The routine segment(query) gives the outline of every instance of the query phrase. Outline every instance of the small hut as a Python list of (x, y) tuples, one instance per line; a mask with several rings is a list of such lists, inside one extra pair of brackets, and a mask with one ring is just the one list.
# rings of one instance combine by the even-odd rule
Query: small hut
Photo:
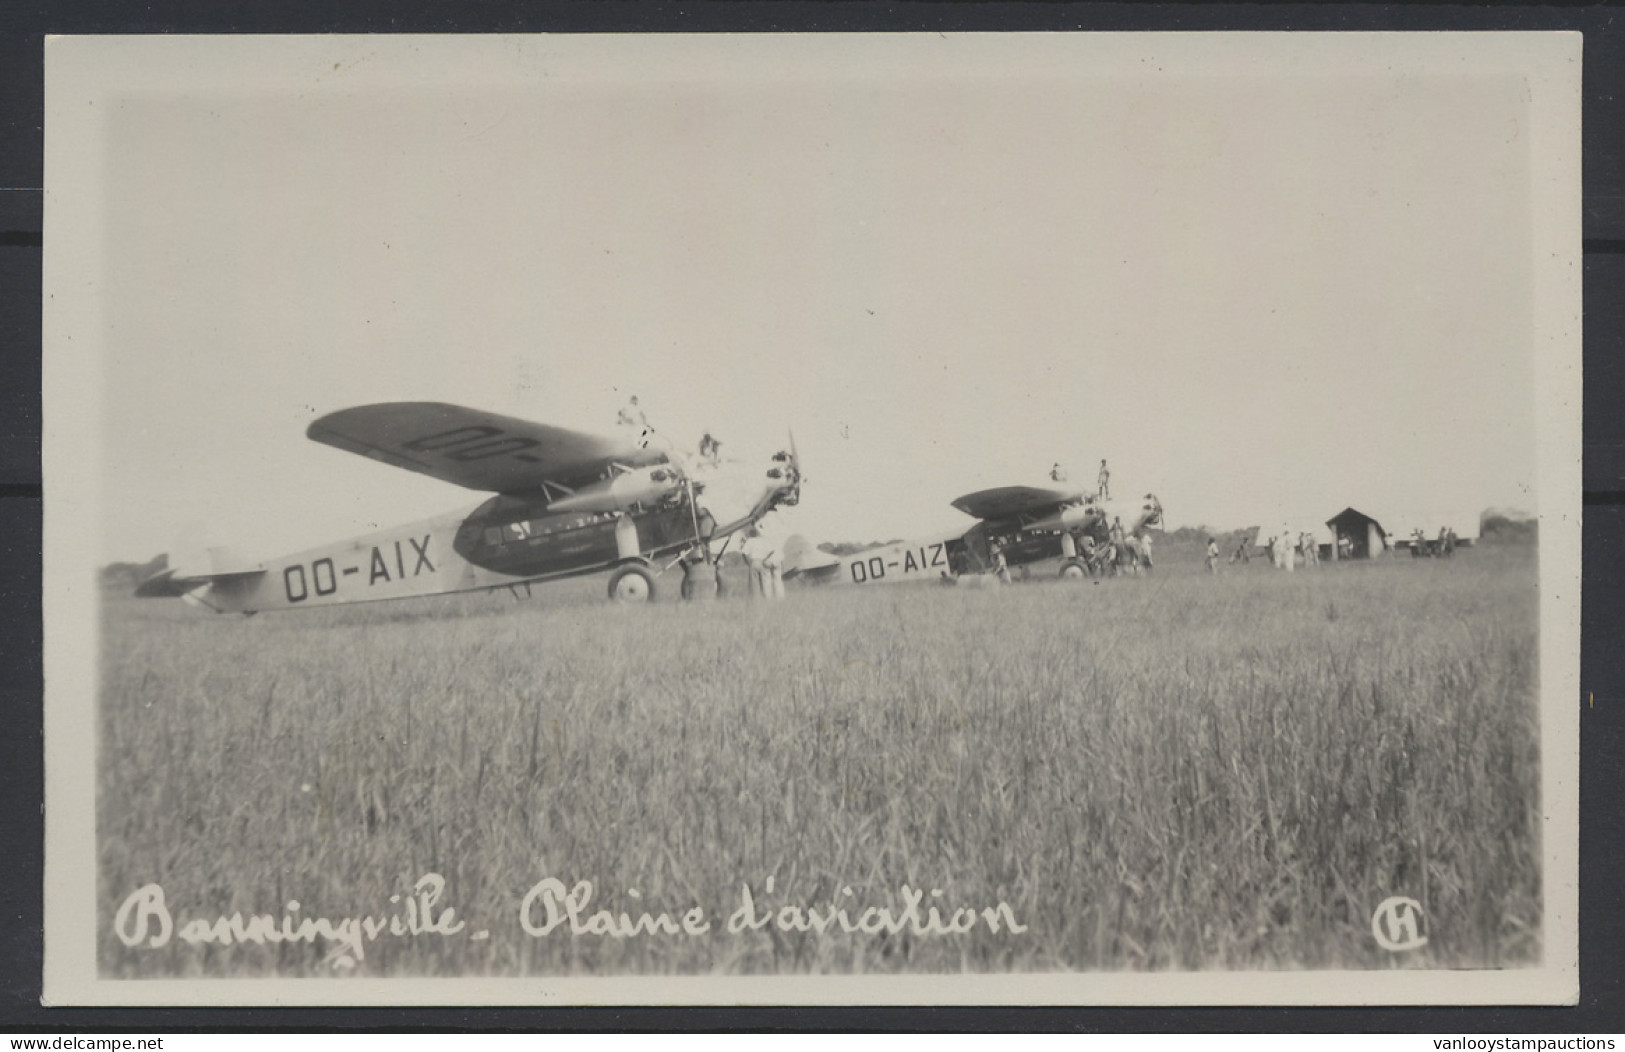
[(1365, 559), (1377, 557), (1387, 549), (1386, 536), (1379, 521), (1349, 506), (1327, 521), (1326, 525), (1331, 532), (1330, 558), (1334, 559), (1345, 558)]

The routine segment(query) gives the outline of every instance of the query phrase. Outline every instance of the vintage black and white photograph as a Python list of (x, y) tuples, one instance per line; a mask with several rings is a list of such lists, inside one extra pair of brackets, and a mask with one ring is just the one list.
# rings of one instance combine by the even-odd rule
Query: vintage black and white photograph
[(47, 41), (45, 398), (47, 787), (46, 999), (54, 1003), (1561, 1003), (1575, 998), (1579, 488), (1579, 39), (1571, 34), (905, 34), (553, 36), (64, 37)]

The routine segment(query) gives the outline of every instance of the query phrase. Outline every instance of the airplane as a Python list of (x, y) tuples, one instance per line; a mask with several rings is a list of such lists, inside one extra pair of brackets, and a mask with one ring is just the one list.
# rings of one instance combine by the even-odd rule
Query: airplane
[(177, 597), (218, 612), (252, 613), (477, 590), (611, 571), (606, 592), (616, 602), (645, 602), (653, 598), (656, 560), (701, 548), (710, 559), (710, 544), (755, 523), (771, 510), (799, 502), (801, 476), (794, 447), (775, 454), (765, 467), (726, 462), (684, 464), (679, 456), (626, 440), (607, 438), (444, 403), (403, 402), (362, 405), (327, 414), (308, 426), (309, 439), (493, 496), (472, 508), (260, 563), (245, 564), (214, 548), (201, 566), (175, 565), (142, 581), (135, 594), (144, 598)]
[(785, 577), (813, 583), (871, 584), (916, 581), (956, 581), (962, 576), (988, 573), (996, 569), (995, 551), (1002, 551), (1008, 568), (1059, 557), (1059, 576), (1078, 579), (1100, 571), (1077, 542), (1083, 536), (1095, 545), (1108, 541), (1113, 522), (1121, 523), (1124, 537), (1138, 539), (1162, 524), (1162, 507), (1155, 495), (1124, 501), (1100, 500), (1094, 493), (1067, 487), (1009, 486), (977, 491), (954, 500), (951, 506), (980, 521), (968, 529), (884, 546), (844, 556), (826, 554), (798, 535), (785, 543)]

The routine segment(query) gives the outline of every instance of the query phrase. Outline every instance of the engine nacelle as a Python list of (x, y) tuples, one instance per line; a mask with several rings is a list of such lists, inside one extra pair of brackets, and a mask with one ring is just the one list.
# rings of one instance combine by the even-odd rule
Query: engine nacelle
[(675, 467), (669, 464), (658, 464), (621, 473), (610, 479), (579, 489), (575, 493), (549, 502), (549, 511), (603, 512), (625, 510), (637, 504), (654, 504), (679, 491), (682, 486), (682, 476)]
[(1082, 504), (1064, 508), (1024, 527), (1027, 531), (1050, 531), (1061, 532), (1087, 528), (1101, 520), (1103, 513), (1099, 507), (1093, 504)]

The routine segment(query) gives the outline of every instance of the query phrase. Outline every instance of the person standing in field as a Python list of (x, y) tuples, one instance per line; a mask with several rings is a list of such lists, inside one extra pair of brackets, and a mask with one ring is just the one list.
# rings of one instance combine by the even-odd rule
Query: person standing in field
[(783, 575), (782, 560), (777, 545), (770, 542), (770, 547), (763, 560), (763, 565), (766, 575), (766, 594), (769, 599), (778, 600), (784, 600), (786, 596)]
[(1144, 532), (1135, 539), (1138, 551), (1138, 560), (1148, 574), (1153, 568), (1152, 549), (1152, 536), (1150, 532)]
[(1097, 479), (1097, 494), (1100, 500), (1110, 499), (1109, 488), (1110, 473), (1108, 469), (1106, 460), (1102, 458)]
[(749, 526), (743, 532), (744, 539), (739, 548), (740, 553), (745, 562), (747, 571), (747, 593), (752, 598), (762, 598), (762, 593), (760, 585), (762, 569), (760, 561), (762, 546), (758, 541), (758, 536), (755, 526)]
[(722, 593), (720, 569), (720, 559), (713, 559), (704, 544), (695, 544), (679, 558), (683, 576), (680, 592), (683, 600), (709, 599), (720, 597)]
[(698, 572), (696, 567), (704, 563), (704, 559), (697, 546), (686, 550), (678, 561), (683, 575), (680, 587), (680, 595), (683, 600), (693, 600), (696, 591)]
[(1294, 572), (1296, 559), (1295, 545), (1290, 529), (1283, 528), (1280, 538), (1282, 551), (1283, 568), (1288, 572)]
[(1236, 548), (1228, 560), (1232, 563), (1240, 562), (1244, 565), (1250, 563), (1249, 542), (1247, 534), (1244, 531), (1239, 540)]
[(723, 558), (719, 555), (710, 562), (715, 581), (715, 593), (717, 599), (727, 598), (728, 588), (723, 570)]
[(1088, 567), (1091, 575), (1098, 576), (1103, 568), (1101, 552), (1094, 539), (1089, 533), (1085, 532), (1081, 534), (1077, 549), (1078, 554)]
[(1010, 584), (1012, 581), (1002, 543), (996, 540), (990, 540), (989, 546), (992, 563), (992, 570), (997, 580), (1002, 584)]
[(1219, 548), (1215, 538), (1210, 536), (1207, 541), (1206, 552), (1206, 565), (1211, 575), (1218, 574)]
[(758, 526), (753, 526), (748, 529), (746, 540), (741, 550), (751, 571), (752, 595), (764, 599), (783, 599), (785, 595), (782, 576), (782, 565), (776, 544), (767, 538)]

